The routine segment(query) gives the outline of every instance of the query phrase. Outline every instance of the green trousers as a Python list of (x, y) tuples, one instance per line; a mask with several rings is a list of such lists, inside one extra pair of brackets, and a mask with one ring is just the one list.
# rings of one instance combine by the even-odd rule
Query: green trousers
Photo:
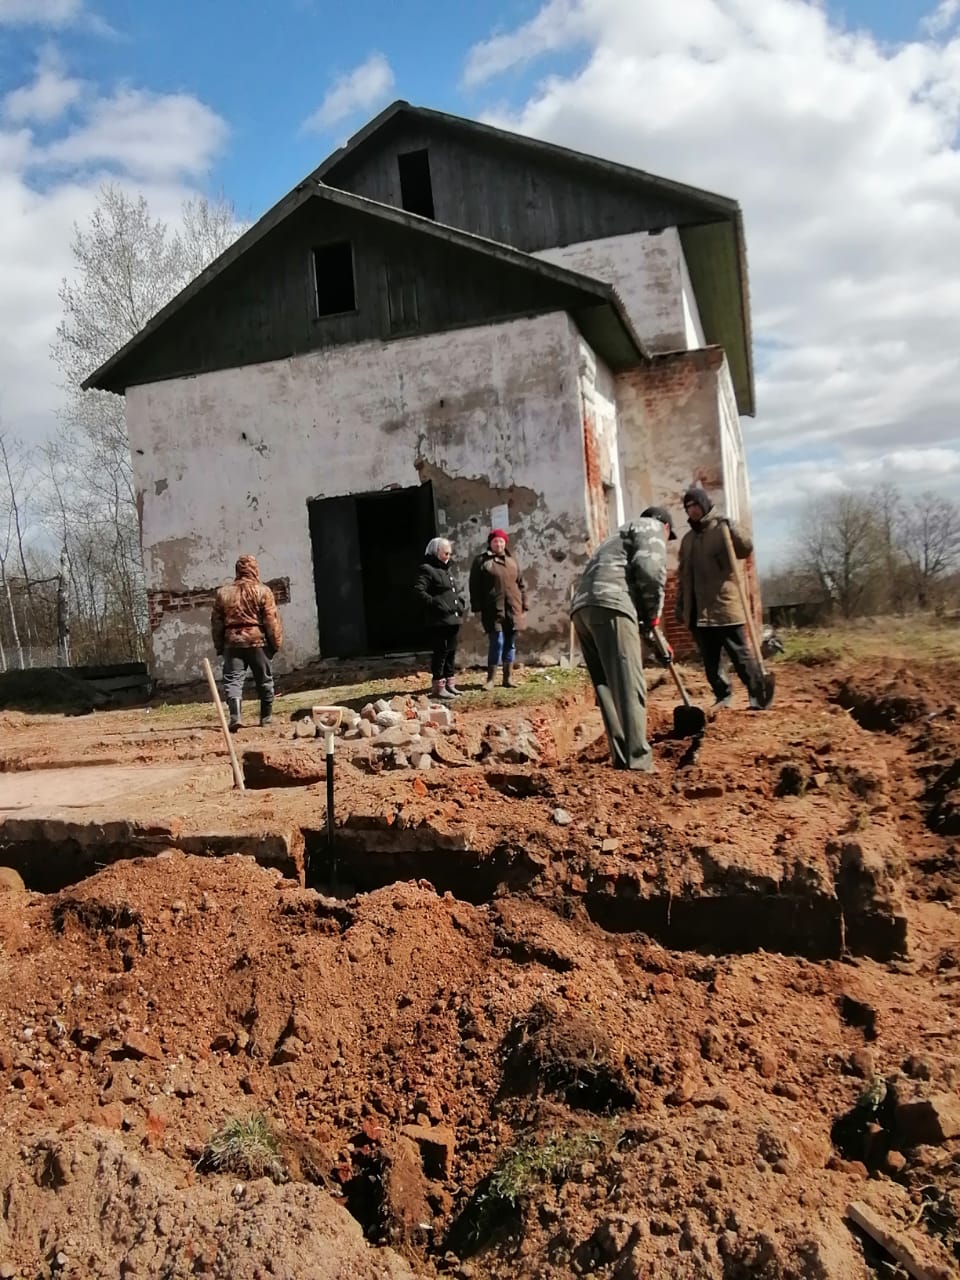
[(648, 772), (653, 770), (653, 751), (646, 739), (646, 691), (641, 640), (637, 623), (624, 615), (600, 606), (585, 606), (574, 613), (573, 620), (586, 666), (596, 692), (606, 731), (614, 767)]

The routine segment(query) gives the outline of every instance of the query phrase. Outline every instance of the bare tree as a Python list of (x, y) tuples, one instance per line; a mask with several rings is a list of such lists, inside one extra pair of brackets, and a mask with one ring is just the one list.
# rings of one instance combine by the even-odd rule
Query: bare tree
[(814, 502), (802, 518), (800, 539), (803, 566), (818, 579), (826, 595), (846, 619), (867, 610), (881, 585), (884, 562), (884, 536), (876, 502), (861, 494), (846, 492), (827, 496)]
[(57, 544), (66, 549), (75, 619), (75, 650), (82, 631), (95, 637), (95, 651), (102, 660), (112, 656), (121, 644), (127, 656), (144, 656), (146, 617), (137, 502), (122, 396), (80, 389), (87, 375), (140, 331), (146, 322), (234, 240), (241, 229), (226, 201), (192, 200), (182, 206), (180, 227), (171, 229), (153, 216), (144, 197), (133, 198), (115, 184), (102, 187), (97, 207), (86, 227), (75, 227), (72, 247), (76, 273), (59, 290), (63, 311), (52, 353), (63, 374), (69, 396), (61, 435), (54, 450), (47, 453), (48, 507), (61, 532)]
[(909, 579), (917, 607), (921, 609), (931, 608), (941, 583), (960, 565), (960, 507), (957, 503), (928, 491), (903, 508), (898, 527), (899, 544), (909, 567)]

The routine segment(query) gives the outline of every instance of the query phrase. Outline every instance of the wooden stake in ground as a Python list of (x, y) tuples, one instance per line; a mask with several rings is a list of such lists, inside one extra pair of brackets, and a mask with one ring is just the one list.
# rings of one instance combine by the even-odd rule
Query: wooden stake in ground
[(852, 1202), (847, 1209), (847, 1217), (858, 1227), (875, 1241), (897, 1262), (902, 1265), (915, 1280), (951, 1280), (952, 1268), (929, 1263), (920, 1258), (908, 1239), (893, 1230), (864, 1202)]
[(245, 790), (243, 779), (224, 711), (209, 659), (205, 657), (203, 661), (203, 669), (207, 679), (213, 701), (217, 711), (221, 727), (228, 751), (233, 773), (235, 787), (241, 791)]

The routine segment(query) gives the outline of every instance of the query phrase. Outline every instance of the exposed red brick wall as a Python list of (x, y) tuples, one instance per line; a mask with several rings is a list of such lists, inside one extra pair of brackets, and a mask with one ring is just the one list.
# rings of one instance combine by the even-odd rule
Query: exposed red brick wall
[(697, 650), (690, 631), (684, 624), (677, 621), (675, 615), (676, 602), (678, 591), (678, 574), (674, 572), (669, 574), (666, 586), (662, 620), (663, 629), (677, 657), (688, 657), (696, 654)]
[[(148, 612), (150, 631), (156, 630), (165, 613), (176, 613), (203, 607), (212, 608), (217, 587), (176, 591), (160, 590), (148, 591)], [(270, 579), (266, 584), (273, 592), (278, 604), (288, 604), (290, 599), (289, 578)]]

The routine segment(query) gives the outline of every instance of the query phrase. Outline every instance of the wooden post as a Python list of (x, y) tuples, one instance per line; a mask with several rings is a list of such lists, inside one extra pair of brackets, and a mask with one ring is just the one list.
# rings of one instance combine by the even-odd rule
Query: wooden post
[(205, 657), (203, 661), (203, 669), (207, 679), (213, 701), (217, 711), (222, 731), (227, 747), (233, 773), (235, 787), (241, 791), (245, 791), (245, 786), (222, 704), (209, 659)]

